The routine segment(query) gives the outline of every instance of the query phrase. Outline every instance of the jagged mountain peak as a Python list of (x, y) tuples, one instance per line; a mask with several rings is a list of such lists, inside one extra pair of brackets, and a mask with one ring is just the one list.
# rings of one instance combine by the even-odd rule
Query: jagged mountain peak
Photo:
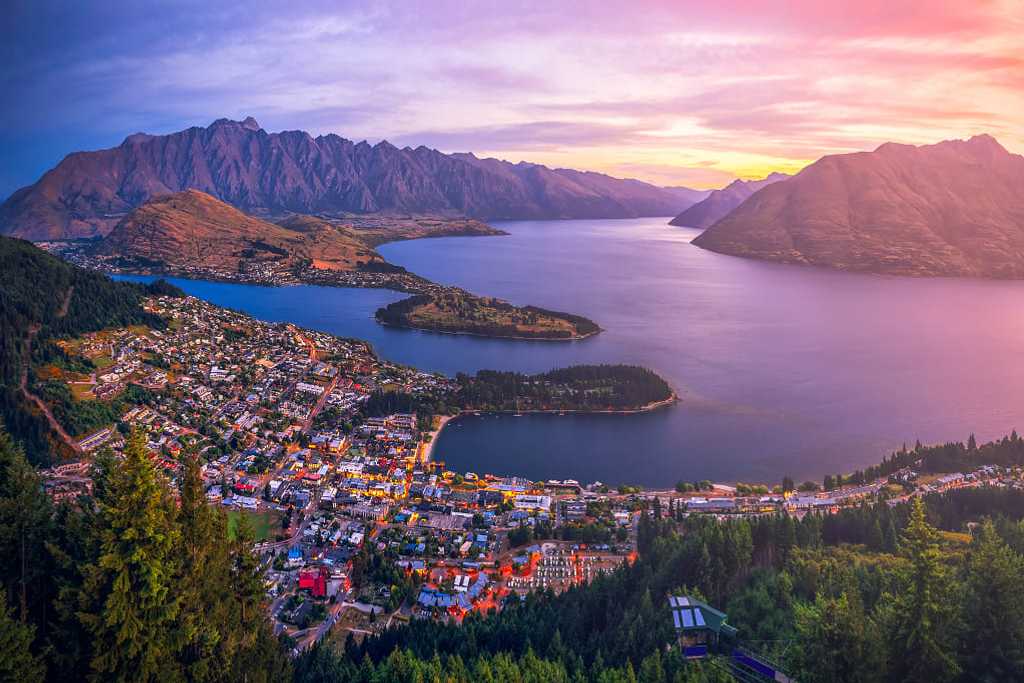
[(515, 219), (616, 218), (674, 214), (691, 203), (679, 192), (639, 182), (522, 162), (515, 164), (494, 159), (482, 160), (473, 155), (448, 155), (426, 147), (400, 150), (385, 139), (372, 146), (364, 141), (355, 144), (333, 133), (314, 138), (304, 131), (265, 132), (251, 116), (241, 121), (220, 118), (204, 129), (196, 127), (166, 135), (133, 134), (118, 148), (72, 154), (31, 186), (19, 190), (0, 206), (0, 232), (37, 240), (102, 236), (115, 226), (119, 218), (151, 198), (194, 187), (245, 212), (271, 216), (292, 213), (363, 213), (385, 211), (465, 216), (485, 220)]

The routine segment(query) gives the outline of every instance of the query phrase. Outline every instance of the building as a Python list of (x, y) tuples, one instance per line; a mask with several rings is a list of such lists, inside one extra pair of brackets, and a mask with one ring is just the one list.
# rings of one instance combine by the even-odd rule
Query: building
[(542, 495), (521, 494), (515, 497), (514, 508), (522, 510), (527, 510), (550, 511), (552, 500), (550, 496)]
[(678, 635), (680, 647), (687, 658), (701, 658), (707, 656), (709, 646), (716, 646), (721, 638), (734, 639), (737, 630), (726, 623), (727, 615), (694, 598), (687, 596), (670, 596), (669, 603), (674, 627)]
[(326, 566), (305, 568), (299, 572), (299, 579), (298, 586), (300, 590), (309, 590), (314, 597), (326, 597), (327, 593), (328, 582), (330, 579), (330, 574)]
[(576, 521), (584, 519), (587, 514), (587, 503), (581, 499), (569, 499), (561, 501), (562, 511), (562, 516), (568, 521)]

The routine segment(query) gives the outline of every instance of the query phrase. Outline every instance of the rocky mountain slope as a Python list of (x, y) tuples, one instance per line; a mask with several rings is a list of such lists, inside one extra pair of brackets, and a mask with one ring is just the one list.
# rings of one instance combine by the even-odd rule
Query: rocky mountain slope
[(162, 264), (171, 269), (198, 266), (237, 273), (242, 262), (251, 265), (266, 262), (282, 268), (289, 268), (308, 259), (317, 268), (333, 270), (351, 270), (371, 262), (383, 263), (383, 259), (371, 248), (344, 230), (320, 220), (303, 221), (301, 217), (295, 217), (282, 226), (249, 216), (231, 206), (197, 190), (188, 190), (149, 201), (125, 216), (104, 239), (100, 240), (91, 250), (94, 255), (133, 259), (148, 265)]
[(725, 216), (738, 206), (750, 196), (767, 185), (787, 179), (789, 175), (775, 172), (760, 180), (746, 180), (737, 179), (724, 188), (712, 191), (707, 197), (691, 206), (670, 221), (670, 225), (701, 228), (707, 228)]
[(910, 275), (938, 275), (1024, 278), (1024, 156), (1009, 153), (994, 138), (982, 134), (965, 141), (957, 140), (919, 147), (888, 143), (871, 152), (826, 156), (788, 180), (761, 189), (694, 240), (694, 244), (717, 252), (783, 262), (811, 264), (849, 270)]
[(314, 137), (303, 131), (265, 132), (252, 117), (240, 122), (222, 119), (206, 127), (195, 127), (168, 135), (132, 134), (117, 148), (71, 154), (34, 184), (17, 191), (0, 207), (0, 233), (38, 240), (103, 236), (128, 212), (152, 198), (189, 189), (200, 190), (250, 214), (275, 216), (289, 213), (394, 212), (460, 215), (481, 219), (540, 219), (674, 215), (690, 204), (687, 188), (661, 188), (634, 180), (622, 180), (599, 174), (480, 158), (468, 153), (447, 155), (423, 146), (398, 148), (384, 141), (374, 145), (353, 142), (333, 134)]

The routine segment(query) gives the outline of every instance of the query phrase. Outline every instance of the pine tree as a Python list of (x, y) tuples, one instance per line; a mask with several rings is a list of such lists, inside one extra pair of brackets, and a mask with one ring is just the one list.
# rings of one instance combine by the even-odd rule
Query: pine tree
[(181, 532), (181, 575), (178, 583), (181, 600), (181, 611), (178, 621), (177, 645), (180, 649), (180, 660), (188, 678), (193, 681), (214, 680), (218, 673), (217, 663), (230, 660), (234, 648), (226, 637), (229, 605), (222, 592), (227, 582), (229, 566), (224, 535), (216, 520), (218, 513), (210, 508), (206, 500), (197, 460), (193, 454), (188, 454), (181, 484), (178, 518)]
[(229, 680), (254, 682), (282, 680), (288, 675), (289, 667), (270, 631), (264, 606), (265, 588), (263, 574), (258, 558), (253, 554), (254, 532), (247, 516), (243, 515), (238, 518), (234, 539), (229, 543), (230, 567), (229, 583), (227, 592), (234, 612), (235, 625), (234, 638), (238, 648), (230, 672)]
[(961, 647), (965, 671), (976, 681), (993, 681), (1024, 680), (1024, 559), (1012, 551), (998, 535), (992, 522), (985, 521), (973, 542), (968, 559), (963, 611), (964, 617), (964, 638)]
[(954, 595), (945, 569), (942, 565), (936, 530), (927, 523), (924, 506), (920, 498), (915, 498), (912, 504), (910, 518), (902, 540), (901, 549), (910, 561), (910, 570), (904, 581), (905, 586), (898, 596), (892, 596), (891, 627), (888, 643), (896, 649), (890, 658), (888, 670), (891, 680), (909, 683), (943, 683), (954, 680), (961, 671), (953, 655), (955, 607), (950, 598)]
[(0, 579), (17, 606), (18, 618), (23, 624), (31, 621), (39, 626), (46, 623), (46, 605), (53, 597), (49, 590), (52, 584), (48, 579), (52, 571), (52, 562), (45, 546), (51, 539), (53, 527), (53, 508), (48, 497), (43, 494), (39, 476), (7, 434), (0, 429)]
[(871, 550), (880, 551), (885, 550), (885, 537), (878, 517), (876, 516), (873, 521), (868, 530), (868, 536), (866, 540), (866, 544)]
[(866, 617), (858, 592), (854, 586), (842, 592), (836, 597), (830, 598), (819, 592), (813, 605), (796, 605), (795, 612), (799, 649), (796, 657), (799, 668), (798, 680), (810, 683), (867, 683), (879, 679), (879, 667), (873, 655), (877, 650), (877, 636), (874, 623)]
[(18, 681), (24, 683), (32, 683), (45, 680), (46, 669), (43, 661), (32, 653), (31, 648), (35, 635), (35, 629), (30, 625), (23, 623), (14, 616), (14, 610), (8, 607), (6, 593), (0, 589), (0, 681)]
[(98, 559), (85, 568), (81, 596), (95, 599), (83, 603), (80, 618), (93, 638), (91, 666), (94, 680), (133, 681), (177, 680), (183, 677), (175, 659), (173, 630), (180, 606), (174, 580), (179, 575), (177, 551), (179, 539), (174, 506), (167, 486), (147, 456), (143, 433), (133, 429), (126, 445), (124, 463), (110, 472), (99, 501)]

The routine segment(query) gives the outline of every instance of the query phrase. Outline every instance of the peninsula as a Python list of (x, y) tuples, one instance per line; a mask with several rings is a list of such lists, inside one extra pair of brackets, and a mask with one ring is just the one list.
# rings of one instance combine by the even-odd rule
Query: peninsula
[(597, 324), (582, 316), (543, 309), (533, 306), (517, 307), (499, 299), (474, 296), (463, 290), (451, 288), (436, 296), (418, 295), (393, 303), (377, 310), (375, 318), (384, 325), (439, 332), (517, 339), (548, 340), (580, 340), (597, 334), (600, 330)]
[(518, 307), (496, 298), (478, 296), (458, 288), (437, 284), (386, 261), (374, 248), (389, 241), (449, 236), (492, 236), (506, 233), (473, 219), (424, 216), (389, 216), (379, 214), (341, 219), (294, 214), (272, 222), (251, 216), (201, 191), (188, 190), (150, 200), (121, 219), (108, 235), (97, 240), (47, 242), (42, 245), (76, 264), (107, 272), (180, 277), (266, 285), (311, 284), (342, 287), (386, 288), (415, 295), (377, 312), (378, 322), (399, 327), (517, 339), (579, 340), (597, 333), (601, 329), (587, 318), (530, 306)]

